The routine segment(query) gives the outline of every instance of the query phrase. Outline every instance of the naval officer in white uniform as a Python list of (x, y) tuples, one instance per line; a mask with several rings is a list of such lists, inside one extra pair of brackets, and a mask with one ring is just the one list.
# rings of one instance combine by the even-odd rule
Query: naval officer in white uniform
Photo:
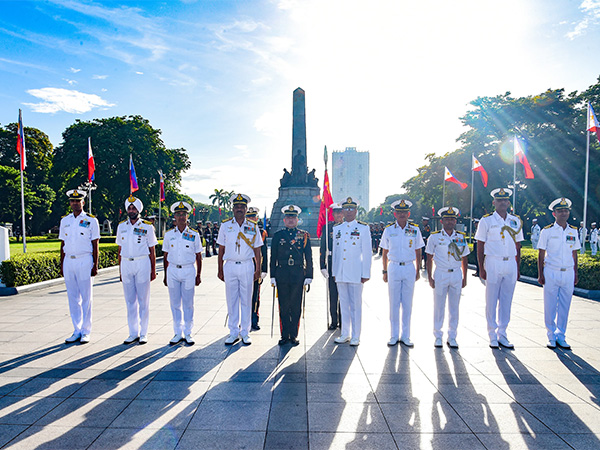
[[(391, 337), (388, 343), (389, 346), (393, 346), (400, 342), (409, 347), (414, 346), (410, 338), (410, 326), (415, 282), (420, 278), (421, 252), (425, 245), (418, 224), (409, 223), (411, 201), (401, 199), (391, 204), (396, 221), (384, 229), (379, 246), (382, 250), (383, 280), (388, 283), (390, 308)], [(402, 317), (402, 327), (400, 330), (400, 313)]]
[(487, 327), (491, 348), (496, 348), (500, 345), (511, 350), (515, 346), (508, 340), (506, 331), (510, 320), (511, 307), (515, 286), (520, 274), (519, 270), (521, 242), (523, 241), (522, 221), (519, 216), (508, 213), (512, 191), (504, 188), (499, 188), (491, 191), (495, 212), (484, 216), (479, 223), (475, 237), (477, 241), (477, 250), (480, 278), (486, 282), (486, 313)]
[(83, 344), (89, 343), (92, 323), (92, 278), (97, 274), (99, 253), (98, 246), (100, 236), (98, 220), (92, 215), (87, 214), (83, 211), (85, 192), (74, 189), (67, 192), (72, 213), (62, 218), (60, 224), (59, 238), (62, 242), (60, 250), (61, 258), (60, 262), (61, 274), (65, 280), (70, 313), (74, 330), (73, 334), (65, 340), (68, 345), (78, 341)]
[(232, 345), (241, 337), (244, 344), (250, 345), (252, 341), (249, 334), (251, 327), (251, 314), (253, 282), (261, 278), (261, 249), (263, 242), (259, 228), (256, 222), (251, 221), (246, 218), (247, 206), (250, 201), (249, 196), (242, 194), (233, 194), (232, 199), (234, 218), (225, 220), (220, 226), (217, 241), (219, 246), (218, 257), (218, 278), (225, 282), (228, 313), (228, 321), (229, 335), (225, 341), (225, 345)]
[(459, 317), (459, 305), (462, 288), (466, 287), (468, 263), (467, 257), (470, 252), (466, 239), (465, 233), (455, 231), (459, 209), (452, 207), (443, 207), (437, 212), (441, 218), (443, 230), (432, 232), (427, 242), (426, 253), (432, 256), (435, 263), (435, 272), (433, 272), (431, 258), (427, 258), (426, 265), (429, 283), (434, 290), (434, 347), (442, 347), (443, 326), (447, 299), (449, 317), (448, 324), (447, 345), (452, 348), (459, 348), (456, 340)]
[(539, 244), (538, 265), (538, 281), (544, 288), (544, 316), (549, 348), (554, 349), (557, 344), (562, 348), (570, 349), (570, 345), (566, 341), (565, 336), (568, 320), (568, 316), (575, 285), (578, 281), (578, 252), (580, 245), (577, 228), (567, 223), (572, 203), (568, 198), (558, 198), (548, 206), (556, 220), (553, 224), (546, 226), (541, 232)]
[(352, 347), (360, 344), (363, 284), (371, 278), (371, 262), (372, 254), (370, 228), (367, 224), (356, 220), (358, 203), (349, 197), (342, 204), (345, 221), (333, 227), (332, 273), (338, 289), (342, 322), (341, 335), (334, 340), (337, 344), (349, 342)]
[(127, 309), (127, 316), (129, 331), (129, 336), (125, 339), (124, 344), (128, 345), (138, 341), (140, 345), (149, 342), (147, 337), (149, 318), (150, 284), (156, 277), (156, 260), (155, 247), (158, 242), (155, 234), (155, 230), (151, 222), (143, 220), (139, 217), (143, 207), (141, 200), (131, 195), (125, 202), (128, 219), (118, 224), (116, 241), (119, 246), (119, 256), (120, 272)]
[(188, 216), (192, 209), (190, 203), (179, 201), (170, 206), (175, 218), (176, 226), (165, 234), (163, 243), (164, 263), (164, 283), (168, 288), (173, 322), (174, 336), (168, 344), (175, 345), (184, 339), (188, 345), (194, 345), (195, 341), (192, 336), (194, 309), (194, 297), (195, 287), (201, 283), (202, 258), (203, 249), (200, 236), (198, 232), (188, 227)]

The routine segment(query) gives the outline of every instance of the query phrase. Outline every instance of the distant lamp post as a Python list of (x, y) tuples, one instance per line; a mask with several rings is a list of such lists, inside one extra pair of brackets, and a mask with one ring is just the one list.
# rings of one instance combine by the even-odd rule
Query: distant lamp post
[(88, 210), (89, 214), (92, 214), (92, 191), (96, 190), (97, 189), (97, 185), (92, 182), (87, 181), (77, 187), (79, 190), (86, 191), (88, 194)]

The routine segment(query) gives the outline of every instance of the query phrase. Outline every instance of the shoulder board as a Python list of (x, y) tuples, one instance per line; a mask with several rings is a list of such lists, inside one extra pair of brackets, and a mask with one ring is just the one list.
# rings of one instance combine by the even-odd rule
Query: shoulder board
[(257, 220), (246, 219), (249, 220), (247, 221), (256, 225), (258, 222)]
[(120, 222), (118, 223), (120, 224), (124, 223), (128, 220), (126, 219)]
[(573, 229), (577, 229), (575, 230), (579, 229), (575, 226), (569, 224), (569, 227)]
[(96, 218), (96, 216), (88, 213), (86, 213), (87, 216), (91, 218)]
[(493, 215), (493, 213), (489, 213), (487, 214), (486, 214), (482, 217), (486, 218), (484, 217), (489, 217)]
[(61, 217), (62, 218), (66, 217), (71, 214), (66, 214)]
[(411, 222), (409, 222), (409, 225), (413, 226), (418, 228), (419, 226), (418, 224)]
[(359, 222), (359, 224), (368, 226), (369, 225), (365, 222), (361, 221), (357, 221), (358, 224)]
[(456, 231), (458, 235), (459, 234), (465, 236), (466, 236), (466, 233), (461, 231)]
[(552, 227), (553, 227), (554, 224), (551, 224), (546, 226), (545, 225), (544, 229), (548, 229)]
[(386, 228), (394, 225), (394, 223), (391, 223), (387, 225), (384, 227)]
[(142, 220), (143, 223), (148, 225), (152, 225), (152, 222), (146, 220)]
[(431, 232), (431, 235), (441, 233), (441, 230), (439, 230), (437, 231)]
[(223, 223), (227, 222), (231, 220), (231, 218), (226, 218), (228, 219), (223, 219), (222, 222)]

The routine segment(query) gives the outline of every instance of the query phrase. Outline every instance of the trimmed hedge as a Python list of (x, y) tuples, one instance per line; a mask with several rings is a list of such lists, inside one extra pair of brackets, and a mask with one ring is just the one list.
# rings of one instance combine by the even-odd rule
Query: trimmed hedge
[[(57, 250), (52, 252), (44, 252), (23, 254), (12, 256), (9, 260), (5, 261), (0, 264), (0, 278), (7, 287), (13, 287), (26, 285), (53, 279), (60, 278), (60, 254)], [(114, 266), (118, 264), (118, 244), (101, 247), (99, 251), (99, 268), (104, 268)], [(160, 241), (156, 248), (156, 252), (157, 256), (162, 256), (162, 244)]]
[[(578, 270), (579, 282), (575, 287), (591, 290), (600, 290), (600, 260), (588, 255), (578, 255)], [(537, 261), (538, 259), (538, 251), (530, 248), (521, 248), (521, 258), (520, 271), (522, 275), (538, 279)], [(468, 257), (469, 264), (476, 264), (476, 255), (472, 250)]]

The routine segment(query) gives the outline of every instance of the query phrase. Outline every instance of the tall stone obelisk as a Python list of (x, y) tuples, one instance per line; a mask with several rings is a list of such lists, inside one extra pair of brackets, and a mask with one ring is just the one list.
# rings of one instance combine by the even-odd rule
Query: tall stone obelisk
[(316, 232), (320, 203), (318, 180), (315, 176), (315, 169), (308, 173), (307, 161), (306, 119), (305, 108), (305, 91), (298, 87), (293, 94), (292, 156), (292, 169), (290, 173), (285, 169), (280, 183), (278, 200), (274, 203), (270, 218), (272, 233), (284, 226), (281, 208), (288, 204), (295, 204), (302, 209), (299, 227), (309, 232), (312, 237), (316, 237)]

